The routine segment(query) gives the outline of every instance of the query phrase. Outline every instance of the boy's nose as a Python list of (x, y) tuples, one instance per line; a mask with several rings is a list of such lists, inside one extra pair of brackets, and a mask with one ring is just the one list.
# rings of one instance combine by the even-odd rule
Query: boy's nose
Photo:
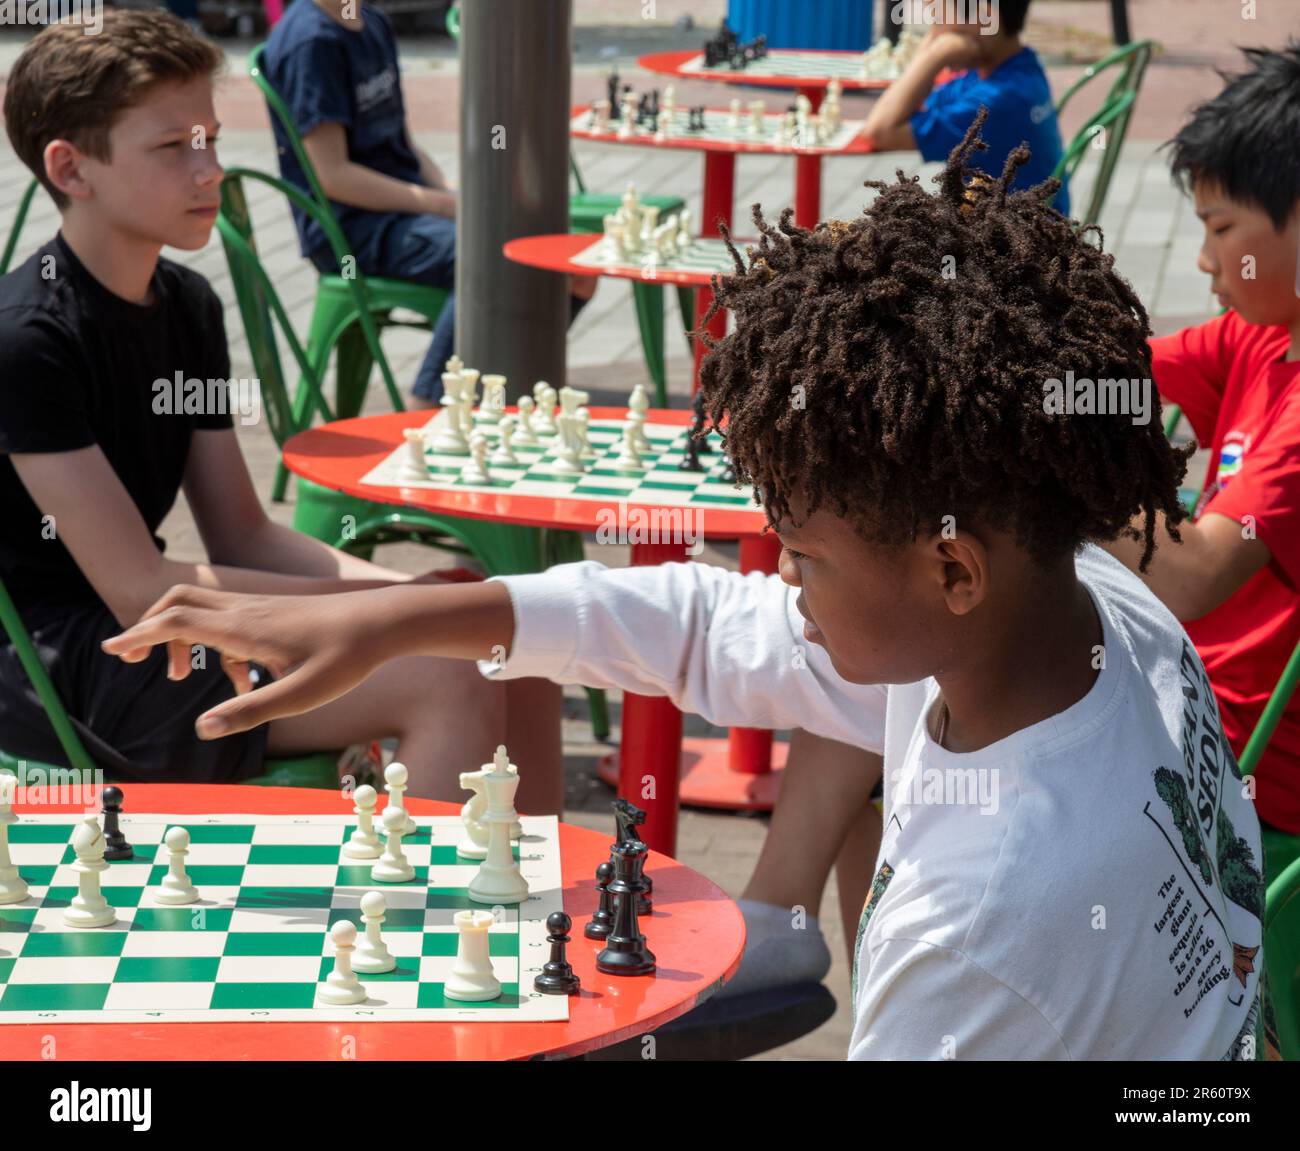
[(792, 587), (801, 587), (798, 566), (789, 555), (788, 551), (783, 548), (778, 561), (778, 573), (783, 582)]
[(1218, 274), (1218, 262), (1213, 258), (1208, 249), (1208, 245), (1203, 245), (1198, 254), (1197, 261), (1198, 270), (1207, 275), (1212, 277)]

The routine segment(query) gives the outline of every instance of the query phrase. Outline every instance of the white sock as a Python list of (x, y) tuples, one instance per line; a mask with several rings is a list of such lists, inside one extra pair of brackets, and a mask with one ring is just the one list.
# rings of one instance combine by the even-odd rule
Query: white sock
[(731, 996), (778, 986), (820, 982), (830, 969), (831, 957), (816, 916), (805, 915), (800, 926), (794, 926), (795, 914), (790, 908), (742, 898), (738, 903), (745, 921), (747, 938), (741, 963), (736, 975), (718, 992), (718, 996)]

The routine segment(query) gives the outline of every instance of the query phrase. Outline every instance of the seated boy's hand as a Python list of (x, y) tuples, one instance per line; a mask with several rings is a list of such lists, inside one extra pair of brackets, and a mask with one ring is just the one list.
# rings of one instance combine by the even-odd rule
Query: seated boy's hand
[(924, 54), (931, 67), (962, 69), (973, 67), (979, 62), (982, 54), (982, 47), (977, 38), (950, 31), (942, 31), (924, 43)]
[[(318, 596), (273, 596), (247, 595), (188, 586), (173, 587), (128, 630), (103, 642), (103, 650), (132, 664), (146, 658), (154, 646), (167, 645), (170, 678), (181, 679), (190, 673), (192, 646), (198, 643), (220, 652), (223, 667), (240, 694), (199, 717), (195, 727), (200, 738), (210, 739), (252, 728), (270, 720), (311, 710), (339, 697), (369, 676), (385, 659), (378, 596), (360, 591)], [(272, 684), (249, 692), (248, 662), (261, 663), (277, 677)]]

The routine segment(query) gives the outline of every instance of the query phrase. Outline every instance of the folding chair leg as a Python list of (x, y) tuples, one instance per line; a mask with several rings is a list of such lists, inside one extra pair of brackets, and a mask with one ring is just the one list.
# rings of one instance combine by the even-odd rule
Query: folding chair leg
[(633, 282), (634, 300), (646, 364), (656, 390), (656, 406), (662, 408), (667, 406), (666, 379), (664, 361), (664, 302), (662, 285)]
[(338, 341), (336, 359), (337, 376), (336, 391), (336, 411), (339, 418), (349, 418), (359, 415), (363, 406), (372, 367), (374, 362), (360, 325), (356, 324), (346, 330)]
[(688, 357), (694, 358), (694, 346), (691, 334), (695, 321), (695, 291), (690, 287), (679, 285), (677, 291), (681, 322), (686, 341)]

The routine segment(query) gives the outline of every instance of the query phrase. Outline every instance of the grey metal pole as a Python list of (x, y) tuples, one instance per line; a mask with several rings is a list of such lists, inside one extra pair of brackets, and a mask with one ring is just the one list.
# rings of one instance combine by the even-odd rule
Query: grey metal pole
[(567, 277), (510, 263), (502, 254), (503, 243), (518, 236), (568, 232), (569, 120), (571, 82), (571, 0), (463, 0), (461, 16), (460, 183), (457, 232), (456, 300), (457, 352), (468, 366), (508, 376), (511, 402), (542, 379), (558, 387), (564, 383), (569, 298)]

